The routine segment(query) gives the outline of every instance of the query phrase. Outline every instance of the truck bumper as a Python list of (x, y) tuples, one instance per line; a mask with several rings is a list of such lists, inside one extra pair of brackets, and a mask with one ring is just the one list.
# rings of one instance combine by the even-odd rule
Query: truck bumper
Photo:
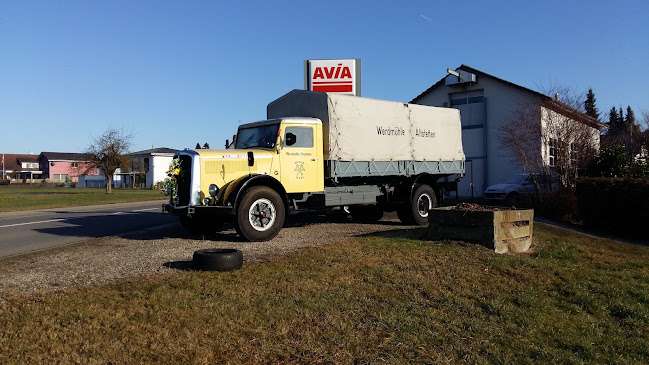
[(162, 212), (180, 216), (181, 215), (189, 215), (193, 214), (221, 216), (225, 217), (234, 215), (232, 207), (216, 206), (174, 206), (168, 203), (162, 205)]

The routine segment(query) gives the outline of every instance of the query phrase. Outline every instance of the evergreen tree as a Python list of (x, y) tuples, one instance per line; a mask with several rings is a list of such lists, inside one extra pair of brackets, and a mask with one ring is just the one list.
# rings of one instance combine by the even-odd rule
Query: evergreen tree
[(611, 135), (615, 135), (619, 133), (621, 125), (616, 107), (612, 107), (609, 113), (608, 134)]
[(201, 149), (200, 143), (197, 143), (195, 147), (195, 149)]
[(624, 117), (624, 114), (622, 106), (620, 106), (618, 113), (618, 121), (620, 128), (621, 131), (626, 130), (627, 124), (626, 126), (626, 121)]
[(595, 104), (596, 103), (596, 99), (591, 87), (588, 91), (586, 99), (584, 105), (586, 112), (586, 114), (598, 120), (599, 120), (599, 116), (600, 114)]
[(627, 130), (632, 136), (640, 136), (640, 129), (636, 122), (635, 116), (633, 111), (629, 105), (627, 108), (626, 117), (625, 121)]

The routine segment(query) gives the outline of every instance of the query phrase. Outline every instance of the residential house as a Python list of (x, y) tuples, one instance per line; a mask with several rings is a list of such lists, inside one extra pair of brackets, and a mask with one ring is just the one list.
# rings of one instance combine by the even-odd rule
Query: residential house
[(42, 172), (39, 167), (38, 156), (33, 154), (3, 154), (2, 175), (3, 180), (7, 179), (13, 182), (33, 182), (42, 178)]
[(174, 155), (179, 150), (163, 147), (159, 147), (131, 153), (132, 163), (131, 173), (124, 173), (126, 186), (130, 185), (145, 188), (151, 188), (157, 183), (162, 181), (168, 176), (166, 175)]
[(42, 176), (46, 181), (56, 183), (77, 183), (79, 175), (99, 175), (98, 169), (88, 166), (84, 161), (88, 161), (88, 154), (79, 153), (46, 152), (41, 152), (38, 159), (43, 175)]
[[(594, 145), (599, 148), (599, 129), (604, 126), (595, 119), (567, 106), (543, 94), (475, 69), (466, 65), (462, 65), (454, 71), (448, 70), (449, 74), (441, 79), (424, 92), (413, 99), (411, 103), (440, 107), (449, 107), (459, 109), (461, 115), (462, 135), (463, 145), (467, 160), (466, 167), (466, 176), (459, 181), (458, 192), (459, 197), (482, 197), (486, 187), (502, 182), (514, 174), (524, 172), (523, 166), (506, 154), (506, 149), (501, 138), (503, 131), (513, 128), (513, 123), (522, 111), (523, 106), (531, 108), (531, 117), (539, 124), (539, 145), (533, 148), (540, 161), (548, 167), (555, 167), (560, 157), (572, 145), (571, 141), (561, 141), (556, 129), (550, 133), (549, 122), (557, 116), (562, 116), (562, 123), (558, 123), (560, 129), (575, 125), (581, 126)], [(571, 159), (575, 157), (575, 153), (568, 153)], [(540, 134), (547, 135), (548, 138), (541, 138)]]

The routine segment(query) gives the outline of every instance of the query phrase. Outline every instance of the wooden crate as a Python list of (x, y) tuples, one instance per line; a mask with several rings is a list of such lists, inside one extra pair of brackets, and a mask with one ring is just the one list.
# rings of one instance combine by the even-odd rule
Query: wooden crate
[(483, 211), (455, 210), (451, 207), (432, 209), (429, 214), (428, 238), (434, 240), (441, 240), (446, 239), (476, 242), (494, 250), (498, 253), (517, 252), (524, 252), (528, 250), (532, 241), (534, 211), (530, 209), (524, 210), (487, 210)]

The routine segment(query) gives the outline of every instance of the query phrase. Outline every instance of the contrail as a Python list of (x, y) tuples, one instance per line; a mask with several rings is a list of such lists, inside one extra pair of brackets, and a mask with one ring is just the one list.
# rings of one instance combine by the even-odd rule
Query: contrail
[(424, 19), (429, 21), (432, 22), (433, 22), (433, 20), (429, 18), (422, 14), (420, 14), (420, 17), (424, 18)]

